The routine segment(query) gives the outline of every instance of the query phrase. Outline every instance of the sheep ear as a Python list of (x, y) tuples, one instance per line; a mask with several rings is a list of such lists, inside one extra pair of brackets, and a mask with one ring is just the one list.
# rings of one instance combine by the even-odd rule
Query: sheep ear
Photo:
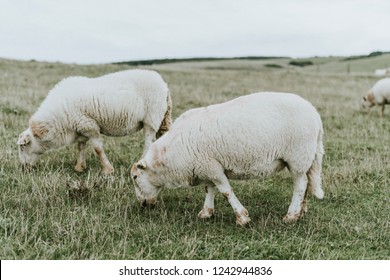
[(363, 100), (366, 101), (367, 101), (367, 99), (364, 95)]
[(138, 163), (137, 161), (136, 167), (143, 170), (146, 169), (147, 165), (146, 166), (146, 161), (143, 159), (141, 159)]
[(31, 138), (29, 134), (23, 133), (21, 134), (20, 135), (18, 139), (17, 144), (17, 145), (22, 146), (24, 146), (30, 143), (31, 142)]
[(30, 126), (33, 136), (39, 139), (42, 139), (49, 131), (50, 126), (49, 125), (47, 122), (34, 121), (30, 121)]

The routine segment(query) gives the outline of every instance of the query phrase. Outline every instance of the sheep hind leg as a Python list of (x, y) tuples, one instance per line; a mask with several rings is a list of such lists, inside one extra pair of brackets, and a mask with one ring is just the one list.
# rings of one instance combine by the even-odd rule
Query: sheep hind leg
[(307, 211), (307, 203), (306, 198), (307, 186), (308, 182), (307, 175), (304, 173), (294, 174), (293, 172), (294, 189), (291, 203), (288, 209), (287, 215), (282, 220), (287, 223), (291, 223), (297, 221), (301, 217), (303, 213)]
[(214, 212), (214, 208), (215, 190), (215, 186), (210, 185), (205, 187), (206, 191), (206, 195), (204, 203), (203, 209), (199, 212), (198, 217), (202, 219), (210, 218), (213, 214)]
[(323, 150), (322, 146), (318, 146), (314, 161), (313, 161), (312, 165), (306, 174), (308, 179), (308, 187), (307, 185), (308, 192), (315, 196), (316, 198), (321, 199), (324, 197), (324, 192), (322, 186), (321, 178), (322, 168), (322, 164)]
[(113, 167), (109, 161), (104, 151), (103, 147), (103, 143), (101, 139), (99, 138), (92, 138), (90, 139), (93, 147), (100, 160), (102, 167), (102, 173), (108, 175), (113, 173), (114, 172), (114, 168)]
[(75, 170), (78, 172), (82, 172), (87, 168), (85, 156), (86, 142), (78, 142), (78, 156), (76, 166), (75, 165)]
[(308, 211), (307, 200), (308, 188), (305, 192), (305, 194), (303, 200), (301, 204), (302, 209), (301, 212), (301, 217), (304, 213), (305, 215)]
[(228, 180), (225, 175), (225, 177), (220, 182), (216, 182), (216, 186), (219, 192), (221, 192), (224, 197), (228, 200), (234, 211), (236, 218), (236, 223), (242, 226), (244, 226), (248, 224), (251, 220), (249, 217), (249, 213), (248, 212), (243, 206), (235, 195), (230, 185)]

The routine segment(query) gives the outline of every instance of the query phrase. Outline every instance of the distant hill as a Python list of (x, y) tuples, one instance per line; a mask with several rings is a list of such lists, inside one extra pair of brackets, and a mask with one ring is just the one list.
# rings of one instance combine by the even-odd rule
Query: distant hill
[(210, 57), (162, 59), (142, 60), (117, 62), (111, 63), (117, 65), (142, 66), (155, 66), (159, 69), (159, 65), (170, 68), (175, 68), (179, 67), (204, 69), (225, 70), (264, 70), (268, 69), (277, 71), (292, 68), (304, 72), (333, 73), (351, 73), (372, 74), (377, 69), (381, 69), (390, 67), (390, 52), (376, 51), (366, 55), (350, 56), (334, 56), (322, 57), (294, 58), (288, 57), (266, 56), (227, 57)]
[(390, 52), (374, 51), (376, 52), (373, 52), (367, 55), (351, 56), (345, 58), (344, 61), (355, 60), (359, 59), (370, 58), (383, 55), (386, 54), (390, 54)]
[(164, 64), (170, 63), (185, 62), (197, 62), (212, 61), (235, 60), (260, 60), (281, 59), (285, 59), (290, 57), (286, 57), (264, 56), (247, 56), (245, 57), (209, 57), (189, 58), (167, 59), (159, 59), (145, 60), (131, 61), (115, 62), (111, 64), (113, 64), (124, 65), (122, 64), (133, 66), (145, 65)]
[[(232, 70), (255, 71), (296, 71), (304, 73), (354, 74), (365, 75), (373, 75), (376, 69), (390, 68), (390, 52), (376, 51), (366, 55), (350, 56), (337, 56), (297, 58), (272, 56), (254, 56), (232, 57), (206, 57), (154, 59), (148, 60), (125, 61), (109, 63), (104, 65), (109, 68), (118, 66), (126, 68), (127, 66), (134, 67), (145, 67), (160, 70), (168, 69), (171, 70), (196, 69), (213, 70)], [(0, 58), (0, 68), (6, 65), (14, 67), (42, 67), (49, 67), (55, 69), (65, 68), (76, 64), (71, 64), (43, 62), (33, 60), (29, 61), (20, 61)], [(96, 68), (98, 65), (83, 65), (83, 67)]]
[(323, 61), (320, 63), (315, 63), (311, 66), (303, 67), (302, 71), (307, 71), (325, 73), (354, 73), (369, 74), (373, 74), (376, 69), (382, 69), (390, 67), (390, 52), (375, 52), (368, 55), (356, 56), (345, 57), (327, 61)]

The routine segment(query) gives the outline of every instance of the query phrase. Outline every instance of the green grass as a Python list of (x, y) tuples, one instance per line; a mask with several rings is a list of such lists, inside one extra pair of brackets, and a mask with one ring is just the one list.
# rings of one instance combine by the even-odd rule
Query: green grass
[[(37, 108), (51, 87), (61, 79), (70, 75), (96, 76), (128, 68), (128, 65), (100, 65), (86, 66), (51, 63), (0, 60), (0, 194), (0, 259), (390, 259), (389, 221), (390, 211), (390, 108), (382, 120), (376, 113), (369, 117), (359, 111), (359, 100), (376, 80), (371, 73), (378, 63), (377, 57), (342, 62), (339, 58), (310, 58), (315, 65), (292, 70), (286, 66), (290, 59), (209, 61), (164, 64), (149, 67), (160, 72), (169, 85), (174, 104), (173, 113), (174, 117), (191, 108), (225, 101), (244, 94), (260, 91), (284, 91), (297, 93), (313, 103), (322, 116), (325, 133), (325, 155), (323, 165), (323, 183), (326, 197), (321, 201), (309, 197), (309, 213), (295, 224), (287, 225), (282, 222), (292, 196), (292, 182), (287, 170), (265, 179), (231, 182), (237, 196), (249, 212), (253, 223), (244, 229), (236, 225), (232, 208), (219, 194), (216, 199), (216, 213), (211, 219), (204, 221), (196, 217), (203, 204), (204, 188), (164, 190), (159, 198), (157, 207), (153, 209), (141, 209), (137, 203), (129, 173), (129, 166), (140, 158), (143, 145), (142, 132), (120, 138), (105, 138), (106, 153), (117, 171), (111, 178), (100, 175), (100, 167), (97, 159), (89, 148), (88, 169), (83, 175), (73, 171), (76, 159), (76, 147), (72, 146), (45, 154), (37, 166), (30, 172), (19, 167), (16, 143), (17, 135), (26, 128), (29, 117)], [(347, 63), (360, 63), (360, 73), (340, 71)], [(279, 69), (267, 68), (265, 64), (276, 64), (284, 67)], [(316, 65), (320, 65), (320, 71), (315, 71)]]

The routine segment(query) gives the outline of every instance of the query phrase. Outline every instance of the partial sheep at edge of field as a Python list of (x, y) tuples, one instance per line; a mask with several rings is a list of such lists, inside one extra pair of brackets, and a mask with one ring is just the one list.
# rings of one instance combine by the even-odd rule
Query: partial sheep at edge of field
[(376, 69), (374, 73), (375, 73), (375, 75), (379, 77), (382, 76), (386, 76), (390, 74), (390, 68), (387, 68), (383, 69)]
[(390, 104), (390, 78), (385, 78), (380, 80), (369, 90), (368, 95), (363, 97), (361, 104), (363, 110), (369, 111), (369, 115), (371, 112), (371, 108), (375, 106), (376, 105), (381, 107), (381, 109), (380, 114), (382, 118), (384, 116), (385, 104)]
[(97, 78), (77, 77), (69, 77), (58, 83), (49, 93), (38, 109), (29, 120), (29, 128), (21, 133), (17, 142), (19, 146), (19, 156), (21, 163), (32, 166), (45, 151), (78, 142), (78, 157), (75, 170), (80, 172), (86, 169), (85, 150), (87, 141), (90, 141), (101, 162), (103, 174), (113, 173), (114, 169), (104, 153), (101, 135), (114, 136), (123, 136), (143, 128), (144, 132), (144, 154), (156, 138), (156, 134), (161, 135), (170, 129), (171, 121), (171, 99), (167, 85), (159, 74), (153, 71), (145, 70), (129, 70), (109, 74)]
[(292, 200), (284, 220), (286, 222), (296, 221), (307, 209), (307, 191), (320, 199), (324, 196), (321, 181), (323, 149), (323, 130), (321, 118), (316, 110), (309, 102), (294, 94), (282, 93), (257, 93), (240, 97), (225, 103), (190, 110), (181, 115), (174, 123), (170, 131), (151, 145), (144, 158), (132, 166), (131, 173), (135, 187), (136, 196), (142, 205), (155, 204), (160, 190), (164, 187), (195, 186), (201, 184), (206, 184), (206, 196), (203, 208), (199, 214), (200, 218), (209, 218), (214, 213), (214, 198), (216, 189), (224, 195), (232, 206), (238, 224), (244, 225), (250, 222), (248, 212), (233, 193), (228, 179), (242, 179), (257, 178), (275, 173), (287, 167), (292, 175), (294, 188)]

